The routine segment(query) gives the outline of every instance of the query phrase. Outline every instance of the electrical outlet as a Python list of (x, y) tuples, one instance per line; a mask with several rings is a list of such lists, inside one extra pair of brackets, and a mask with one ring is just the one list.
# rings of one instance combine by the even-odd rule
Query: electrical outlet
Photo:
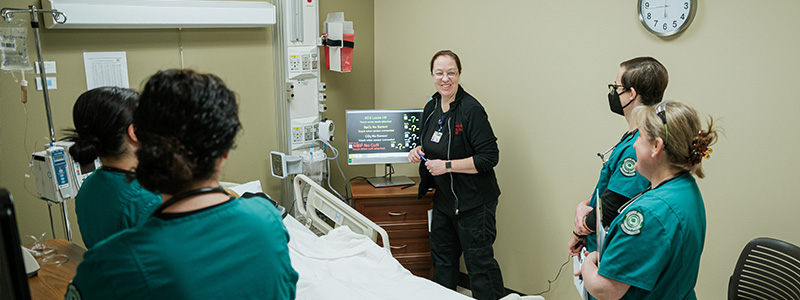
[(301, 127), (294, 127), (296, 128), (292, 128), (292, 142), (294, 143), (298, 143), (303, 142), (304, 135), (303, 132), (303, 128)]
[(317, 70), (318, 68), (318, 64), (319, 62), (318, 55), (315, 53), (311, 55), (312, 57), (312, 70)]
[(304, 135), (305, 141), (310, 141), (314, 139), (314, 135), (315, 129), (313, 125), (306, 125), (305, 128), (305, 137)]
[(289, 67), (290, 71), (299, 71), (301, 70), (300, 63), (300, 57), (296, 56), (290, 56), (289, 61)]
[(302, 55), (302, 70), (311, 70), (311, 58), (309, 54), (306, 54)]

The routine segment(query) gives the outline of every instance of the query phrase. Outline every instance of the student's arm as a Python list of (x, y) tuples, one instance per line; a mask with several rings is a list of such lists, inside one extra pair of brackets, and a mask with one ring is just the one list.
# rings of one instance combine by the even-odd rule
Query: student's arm
[(630, 285), (610, 279), (598, 274), (597, 259), (597, 252), (592, 252), (586, 256), (580, 270), (574, 275), (582, 275), (586, 289), (592, 296), (599, 300), (612, 299), (619, 299), (623, 297), (630, 287)]

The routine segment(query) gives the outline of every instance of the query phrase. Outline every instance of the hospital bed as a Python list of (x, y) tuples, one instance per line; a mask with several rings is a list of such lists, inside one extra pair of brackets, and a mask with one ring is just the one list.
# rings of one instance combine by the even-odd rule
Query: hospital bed
[[(283, 220), (290, 237), (289, 248), (292, 265), (299, 275), (297, 286), (296, 300), (325, 299), (421, 299), (462, 300), (472, 298), (443, 287), (425, 278), (416, 276), (406, 269), (391, 255), (388, 235), (385, 230), (304, 175), (297, 175), (293, 182), (295, 201), (298, 213), (296, 218), (290, 214)], [(242, 195), (245, 191), (260, 192), (260, 183), (256, 186), (230, 188)], [(383, 248), (375, 244), (378, 239), (382, 240)]]

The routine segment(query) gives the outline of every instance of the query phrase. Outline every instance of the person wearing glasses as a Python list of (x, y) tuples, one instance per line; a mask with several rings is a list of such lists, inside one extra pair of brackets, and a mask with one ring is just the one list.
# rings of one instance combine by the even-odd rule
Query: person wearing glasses
[(104, 239), (116, 233), (143, 223), (161, 202), (161, 196), (144, 189), (135, 178), (135, 170), (138, 163), (135, 152), (139, 145), (132, 123), (134, 111), (138, 104), (139, 93), (131, 89), (116, 87), (100, 87), (85, 92), (79, 96), (73, 107), (73, 121), (75, 128), (67, 130), (68, 134), (67, 140), (75, 142), (69, 151), (74, 160), (82, 165), (91, 164), (99, 157), (103, 167), (95, 171), (86, 179), (76, 197), (75, 208), (82, 239), (86, 247), (90, 249)]
[(583, 246), (590, 252), (597, 250), (596, 221), (596, 198), (602, 200), (602, 223), (607, 227), (617, 215), (616, 210), (635, 195), (644, 190), (648, 184), (647, 179), (638, 174), (634, 168), (637, 157), (632, 145), (639, 135), (631, 112), (637, 107), (655, 105), (661, 101), (668, 82), (668, 72), (660, 62), (651, 57), (637, 57), (621, 63), (615, 82), (609, 85), (608, 101), (612, 112), (625, 118), (628, 127), (621, 139), (604, 153), (597, 153), (603, 163), (599, 178), (590, 198), (579, 203), (576, 208), (573, 231), (568, 244), (568, 252), (574, 256), (579, 255)]
[(586, 287), (590, 294), (598, 299), (697, 299), (694, 291), (706, 232), (706, 217), (703, 199), (694, 177), (703, 178), (702, 159), (710, 157), (711, 147), (718, 138), (718, 130), (712, 126), (714, 119), (710, 118), (704, 130), (695, 110), (683, 103), (667, 101), (655, 107), (643, 106), (633, 112), (640, 133), (634, 145), (638, 159), (634, 168), (649, 181), (649, 187), (618, 208), (619, 216), (610, 223), (602, 252), (592, 252), (587, 255), (580, 270), (576, 275), (582, 275)]
[(103, 241), (87, 251), (67, 292), (66, 299), (294, 299), (298, 277), (290, 262), (288, 246), (289, 237), (280, 213), (272, 202), (259, 196), (235, 198), (229, 195), (220, 186), (218, 180), (241, 127), (235, 95), (218, 76), (187, 70), (172, 69), (156, 73), (146, 82), (133, 122), (139, 140), (137, 177), (144, 188), (163, 194), (163, 202), (142, 225), (123, 231)]
[(430, 63), (430, 71), (437, 91), (429, 100), (423, 111), (421, 145), (411, 150), (408, 157), (410, 163), (420, 163), (420, 175), (419, 198), (423, 198), (429, 187), (435, 187), (430, 237), (431, 254), (434, 265), (433, 280), (443, 286), (455, 290), (458, 282), (460, 258), (463, 252), (473, 297), (477, 299), (497, 299), (506, 295), (499, 264), (494, 257), (493, 246), (496, 236), (496, 210), (500, 193), (494, 169), (499, 160), (499, 149), (484, 107), (459, 84), (462, 68), (460, 58), (450, 50), (441, 50), (433, 56)]

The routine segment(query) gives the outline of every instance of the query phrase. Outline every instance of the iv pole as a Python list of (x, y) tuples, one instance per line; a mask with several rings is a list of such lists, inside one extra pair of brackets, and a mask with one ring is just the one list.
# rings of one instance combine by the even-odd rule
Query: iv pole
[[(28, 9), (3, 8), (0, 13), (5, 22), (10, 23), (13, 18), (15, 13), (29, 13), (31, 16), (31, 27), (33, 30), (35, 40), (36, 50), (38, 58), (38, 64), (44, 99), (49, 129), (51, 143), (56, 142), (52, 117), (50, 101), (45, 71), (44, 61), (42, 56), (39, 29), (40, 26), (38, 13), (48, 13), (52, 14), (54, 21), (63, 25), (66, 21), (66, 15), (54, 9), (46, 10), (39, 9), (31, 4)], [(68, 212), (65, 201), (60, 202), (63, 213), (63, 220), (68, 241), (72, 241), (72, 235), (69, 223), (67, 217)], [(52, 212), (50, 209), (52, 203), (48, 201), (48, 209), (50, 213), (51, 223), (51, 230), (53, 229)], [(54, 231), (53, 235), (55, 239)]]

